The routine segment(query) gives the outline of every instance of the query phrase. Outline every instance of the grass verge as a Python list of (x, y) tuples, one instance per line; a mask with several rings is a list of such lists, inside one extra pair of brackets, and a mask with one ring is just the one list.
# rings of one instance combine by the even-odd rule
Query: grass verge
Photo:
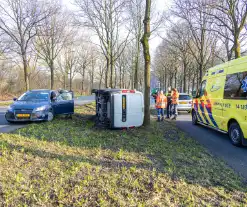
[(8, 106), (12, 104), (13, 102), (4, 101), (0, 101), (0, 106)]
[(32, 124), (11, 134), (0, 134), (0, 203), (5, 206), (144, 206), (246, 206), (246, 188), (243, 184), (242, 179), (222, 162), (214, 157), (195, 141), (168, 123), (160, 123), (152, 122), (151, 127), (122, 131), (118, 130), (114, 131), (95, 128), (91, 118), (94, 113), (94, 104), (78, 107), (72, 120), (57, 118), (51, 123)]

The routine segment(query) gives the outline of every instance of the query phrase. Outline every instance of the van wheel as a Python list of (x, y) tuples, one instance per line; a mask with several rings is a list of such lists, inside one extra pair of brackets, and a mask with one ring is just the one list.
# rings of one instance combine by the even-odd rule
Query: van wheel
[(241, 146), (242, 144), (243, 134), (241, 129), (238, 123), (234, 122), (232, 124), (231, 122), (228, 133), (231, 141), (234, 146)]
[(197, 125), (198, 123), (198, 121), (197, 116), (195, 111), (192, 111), (192, 123), (193, 125)]

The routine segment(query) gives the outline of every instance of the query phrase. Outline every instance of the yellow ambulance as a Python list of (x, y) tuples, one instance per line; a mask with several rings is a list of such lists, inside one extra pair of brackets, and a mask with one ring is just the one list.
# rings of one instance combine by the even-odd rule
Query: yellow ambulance
[(233, 145), (238, 146), (242, 145), (247, 146), (247, 57), (243, 57), (214, 67), (206, 71), (206, 73), (203, 79), (199, 90), (193, 99), (192, 110), (192, 123), (196, 125), (197, 124), (205, 125), (206, 126), (228, 134)]

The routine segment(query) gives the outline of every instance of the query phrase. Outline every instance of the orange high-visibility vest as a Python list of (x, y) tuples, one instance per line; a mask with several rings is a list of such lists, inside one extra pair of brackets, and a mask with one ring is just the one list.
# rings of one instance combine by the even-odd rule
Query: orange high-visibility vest
[(158, 95), (156, 99), (156, 108), (166, 108), (167, 102), (167, 97), (164, 95)]
[(175, 92), (173, 91), (171, 95), (172, 103), (173, 104), (178, 104), (179, 100), (179, 94), (176, 90)]

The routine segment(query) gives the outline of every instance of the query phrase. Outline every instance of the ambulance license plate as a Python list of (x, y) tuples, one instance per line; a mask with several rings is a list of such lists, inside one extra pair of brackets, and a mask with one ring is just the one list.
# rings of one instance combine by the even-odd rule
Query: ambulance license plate
[(187, 104), (187, 102), (180, 102), (180, 104)]

